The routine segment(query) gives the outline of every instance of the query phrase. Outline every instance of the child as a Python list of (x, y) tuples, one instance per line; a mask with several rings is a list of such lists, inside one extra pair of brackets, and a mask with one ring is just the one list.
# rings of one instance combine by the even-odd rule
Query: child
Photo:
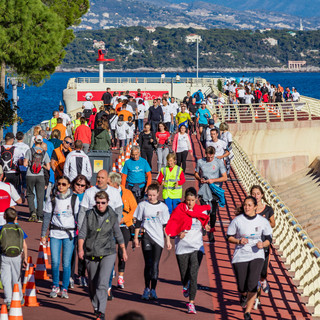
[(232, 135), (228, 130), (229, 128), (227, 123), (224, 122), (220, 124), (220, 131), (221, 135), (220, 139), (226, 142), (227, 144), (228, 149), (230, 153), (230, 155), (225, 158), (225, 163), (227, 171), (227, 175), (229, 175), (231, 166), (231, 161), (233, 157), (232, 146)]
[(166, 246), (169, 251), (172, 247), (169, 237), (164, 233), (164, 228), (169, 218), (169, 214), (168, 207), (162, 202), (158, 201), (159, 193), (159, 187), (158, 183), (153, 183), (148, 186), (147, 193), (148, 200), (140, 202), (134, 214), (134, 218), (136, 218), (134, 241), (136, 248), (140, 247), (138, 236), (141, 228), (144, 229), (141, 243), (145, 264), (144, 274), (145, 282), (145, 288), (141, 298), (145, 300), (153, 299), (152, 300), (158, 299), (155, 291), (157, 283), (159, 271), (159, 264), (164, 244), (164, 236), (166, 239)]
[(179, 268), (183, 290), (184, 297), (189, 298), (189, 303), (187, 303), (188, 313), (191, 314), (195, 314), (196, 312), (194, 304), (197, 288), (197, 279), (198, 273), (204, 252), (203, 243), (203, 227), (208, 231), (212, 228), (208, 225), (209, 217), (205, 212), (210, 210), (210, 205), (205, 205), (201, 206), (196, 204), (197, 196), (196, 191), (192, 186), (185, 191), (185, 201), (179, 204), (175, 210), (173, 211), (165, 229), (167, 235), (175, 237), (175, 251)]
[(115, 110), (111, 108), (110, 111), (110, 113), (108, 117), (109, 119), (109, 126), (111, 131), (112, 143), (112, 150), (116, 150), (117, 148), (116, 128), (118, 119), (118, 117), (115, 113)]
[(128, 126), (128, 133), (126, 142), (126, 146), (127, 144), (128, 146), (131, 141), (133, 144), (133, 140), (135, 131), (135, 126), (134, 121), (132, 116), (130, 116), (129, 115), (127, 124)]
[(127, 123), (128, 122), (123, 121), (123, 117), (121, 114), (118, 118), (118, 121), (116, 127), (116, 136), (119, 141), (120, 149), (120, 154), (123, 152), (127, 136), (129, 132), (129, 127)]
[(97, 109), (95, 108), (93, 108), (92, 111), (93, 112), (90, 116), (89, 118), (88, 125), (91, 130), (94, 130), (95, 120), (97, 113)]
[(17, 214), (16, 210), (12, 208), (5, 209), (4, 217), (6, 221), (6, 224), (0, 228), (1, 264), (1, 280), (4, 290), (4, 303), (7, 304), (8, 309), (10, 308), (14, 283), (19, 283), (20, 301), (24, 304), (21, 286), (21, 253), (23, 256), (23, 263), (25, 267), (27, 264), (27, 245), (25, 240), (27, 236), (17, 222)]
[(145, 113), (147, 110), (147, 108), (143, 100), (140, 99), (138, 105), (137, 104), (138, 120), (138, 126), (139, 132), (140, 134), (143, 130), (143, 122), (145, 117)]

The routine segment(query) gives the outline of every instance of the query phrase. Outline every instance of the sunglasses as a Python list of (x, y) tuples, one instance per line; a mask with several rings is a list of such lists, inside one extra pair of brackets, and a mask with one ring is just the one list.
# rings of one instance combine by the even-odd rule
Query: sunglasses
[(66, 144), (71, 145), (72, 144), (72, 140), (71, 142), (65, 141), (64, 141)]
[(83, 184), (77, 183), (75, 184), (80, 187), (85, 187), (87, 185)]
[(101, 201), (103, 202), (97, 201), (96, 200), (96, 204), (99, 205), (103, 205), (107, 203), (106, 201)]
[(58, 186), (65, 186), (63, 187), (67, 186), (67, 183), (58, 183)]

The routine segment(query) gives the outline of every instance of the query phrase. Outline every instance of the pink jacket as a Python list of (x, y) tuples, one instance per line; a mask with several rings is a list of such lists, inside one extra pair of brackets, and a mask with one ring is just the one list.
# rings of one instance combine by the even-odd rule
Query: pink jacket
[[(175, 153), (177, 149), (178, 139), (178, 135), (181, 133), (176, 133), (178, 134), (175, 134), (172, 146), (172, 149)], [(187, 140), (188, 148), (190, 153), (193, 154), (191, 142), (190, 138), (188, 134), (186, 134), (188, 139)]]

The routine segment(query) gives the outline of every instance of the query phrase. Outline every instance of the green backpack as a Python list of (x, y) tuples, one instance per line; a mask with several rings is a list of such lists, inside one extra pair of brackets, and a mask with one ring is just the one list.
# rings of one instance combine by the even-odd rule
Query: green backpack
[(0, 235), (0, 241), (1, 251), (5, 256), (12, 257), (16, 257), (20, 255), (23, 249), (23, 245), (24, 235), (22, 228), (19, 225), (15, 224), (6, 224), (2, 227)]

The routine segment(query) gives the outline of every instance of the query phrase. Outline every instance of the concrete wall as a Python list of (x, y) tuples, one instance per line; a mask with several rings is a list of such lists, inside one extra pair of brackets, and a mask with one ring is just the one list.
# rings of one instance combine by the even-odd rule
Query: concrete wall
[(230, 124), (230, 131), (257, 168), (261, 173), (265, 177), (273, 184), (308, 166), (320, 153), (320, 120), (314, 120), (312, 121), (296, 121), (271, 123)]

